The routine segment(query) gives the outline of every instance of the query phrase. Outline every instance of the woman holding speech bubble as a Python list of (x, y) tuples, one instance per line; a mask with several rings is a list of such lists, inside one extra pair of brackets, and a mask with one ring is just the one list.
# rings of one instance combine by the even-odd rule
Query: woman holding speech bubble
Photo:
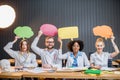
[(66, 66), (68, 68), (74, 68), (75, 67), (82, 68), (86, 67), (87, 69), (90, 65), (90, 64), (86, 55), (84, 51), (83, 53), (82, 50), (84, 46), (83, 41), (77, 40), (73, 40), (75, 41), (70, 41), (68, 44), (68, 46), (69, 52), (68, 52), (64, 54), (60, 53), (59, 56), (60, 59), (67, 59)]
[(111, 36), (111, 41), (113, 45), (113, 47), (115, 51), (111, 53), (107, 52), (104, 52), (103, 50), (105, 46), (105, 44), (102, 38), (98, 38), (96, 41), (95, 46), (97, 50), (97, 51), (92, 54), (91, 53), (90, 59), (91, 67), (97, 69), (103, 69), (103, 70), (107, 68), (108, 66), (109, 68), (110, 63), (112, 64), (112, 63), (111, 61), (109, 64), (109, 60), (116, 56), (117, 54), (118, 56), (119, 50), (115, 42), (114, 43), (115, 37), (113, 36)]
[(20, 38), (17, 36), (16, 35), (14, 41), (8, 43), (4, 48), (4, 49), (11, 57), (15, 59), (15, 66), (18, 67), (23, 67), (32, 68), (37, 67), (38, 63), (37, 65), (36, 59), (36, 55), (30, 52), (29, 51), (29, 45), (28, 41), (24, 39), (22, 40), (21, 41), (19, 45), (20, 49), (20, 51), (15, 51), (11, 49), (13, 46), (13, 44)]

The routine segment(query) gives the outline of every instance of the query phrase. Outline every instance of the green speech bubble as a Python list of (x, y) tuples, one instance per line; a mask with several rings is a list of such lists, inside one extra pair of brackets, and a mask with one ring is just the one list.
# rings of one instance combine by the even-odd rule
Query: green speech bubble
[(19, 26), (18, 27), (14, 29), (14, 33), (18, 36), (22, 38), (29, 38), (33, 36), (34, 34), (32, 30), (29, 26), (22, 26), (24, 27)]

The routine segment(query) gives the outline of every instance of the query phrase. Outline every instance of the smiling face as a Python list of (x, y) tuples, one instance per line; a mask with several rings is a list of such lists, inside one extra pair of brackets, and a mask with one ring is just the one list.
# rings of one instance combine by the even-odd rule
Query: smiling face
[(97, 39), (95, 46), (96, 48), (98, 53), (101, 53), (103, 50), (105, 46), (104, 41), (103, 43), (103, 39), (99, 38), (100, 39)]
[(78, 52), (80, 48), (80, 46), (76, 41), (72, 47), (73, 51), (73, 53), (78, 53)]
[(53, 49), (54, 47), (54, 38), (52, 37), (46, 37), (45, 41), (45, 45), (47, 49)]

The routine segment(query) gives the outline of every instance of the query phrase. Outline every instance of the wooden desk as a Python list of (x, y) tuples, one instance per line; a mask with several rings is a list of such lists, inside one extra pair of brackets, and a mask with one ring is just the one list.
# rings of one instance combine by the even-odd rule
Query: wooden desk
[(120, 74), (108, 73), (104, 73), (106, 74), (100, 74), (102, 75), (98, 76), (98, 79), (120, 79)]
[(75, 79), (120, 79), (120, 75), (119, 77), (120, 74), (109, 73), (105, 73), (100, 75), (94, 75), (84, 74), (84, 72), (55, 72), (51, 73), (49, 72), (46, 72), (37, 74), (34, 73), (30, 74), (32, 73), (27, 73), (23, 74), (23, 77), (27, 77), (31, 78), (29, 77), (34, 78), (67, 78), (70, 79), (68, 78)]
[(0, 73), (0, 78), (6, 78), (17, 79), (21, 79), (23, 74), (23, 72), (4, 72)]
[(23, 77), (29, 77), (33, 78), (31, 77), (38, 78), (69, 78), (74, 79), (72, 78), (77, 79), (97, 79), (97, 77), (95, 77), (81, 73), (82, 72), (70, 72), (66, 73), (65, 71), (65, 73), (61, 72), (56, 72), (52, 73), (48, 72), (44, 72), (44, 73), (35, 74), (31, 74), (29, 73), (23, 74)]
[(38, 79), (44, 78), (42, 79), (47, 78), (55, 78), (56, 79), (63, 78), (70, 79), (68, 78), (75, 79), (120, 79), (120, 74), (116, 74), (113, 72), (110, 73), (103, 71), (102, 74), (98, 75), (94, 75), (84, 74), (84, 72), (51, 72), (53, 73), (48, 72), (38, 73), (24, 72), (6, 72), (0, 73), (0, 78), (9, 78), (14, 79), (29, 78), (40, 78)]

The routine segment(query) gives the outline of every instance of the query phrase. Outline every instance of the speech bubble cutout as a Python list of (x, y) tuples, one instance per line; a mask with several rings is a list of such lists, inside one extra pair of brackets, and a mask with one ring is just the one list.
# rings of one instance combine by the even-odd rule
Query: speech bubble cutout
[(78, 27), (76, 26), (72, 26), (70, 27), (59, 28), (58, 31), (58, 36), (62, 39), (69, 39), (78, 38)]
[(32, 30), (29, 26), (22, 26), (24, 27), (19, 26), (18, 27), (14, 29), (14, 33), (18, 36), (22, 38), (29, 38), (33, 36), (34, 34)]
[(53, 37), (53, 36), (57, 35), (58, 31), (55, 25), (49, 24), (43, 24), (40, 28), (40, 29), (43, 33), (44, 35)]
[(113, 34), (111, 27), (106, 25), (101, 25), (103, 26), (97, 26), (94, 28), (93, 29), (93, 33), (95, 36), (99, 36), (103, 37), (107, 39), (107, 38), (111, 38), (111, 37)]

